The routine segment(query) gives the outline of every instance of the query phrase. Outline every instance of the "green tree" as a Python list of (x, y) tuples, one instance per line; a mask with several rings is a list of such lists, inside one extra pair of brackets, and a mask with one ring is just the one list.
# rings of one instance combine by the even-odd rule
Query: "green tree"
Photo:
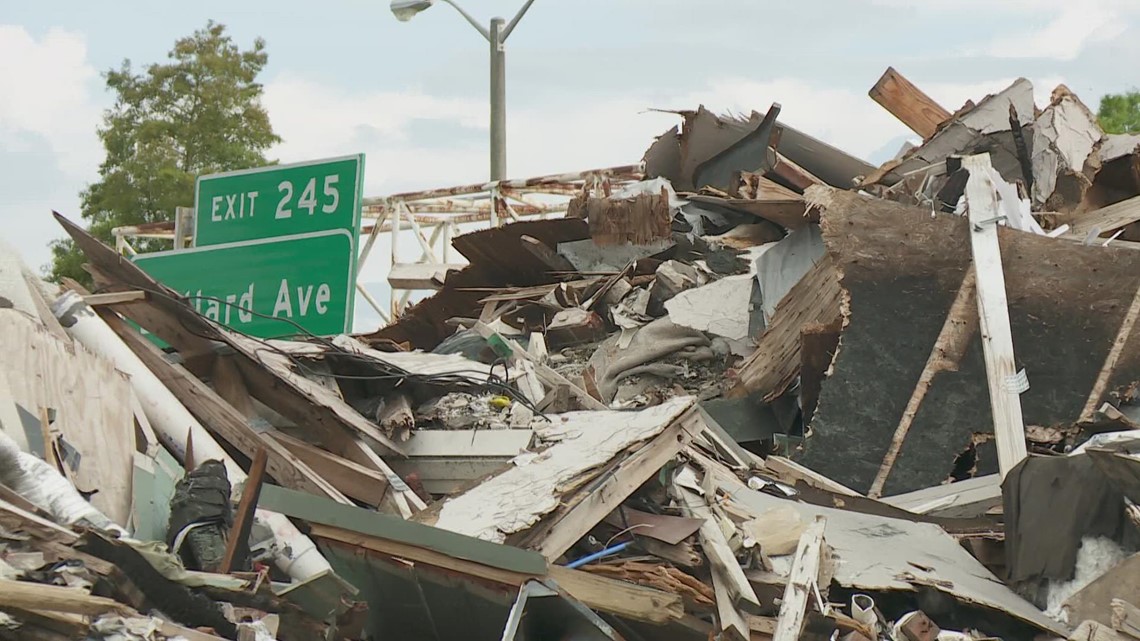
[[(210, 21), (206, 27), (176, 42), (165, 63), (151, 65), (137, 74), (128, 61), (104, 74), (107, 88), (116, 94), (114, 106), (105, 112), (102, 126), (97, 130), (107, 154), (99, 169), (100, 179), (81, 192), (81, 215), (92, 234), (110, 244), (112, 228), (173, 219), (174, 207), (191, 205), (196, 175), (267, 164), (263, 153), (281, 139), (274, 133), (267, 113), (260, 101), (264, 88), (256, 80), (268, 61), (264, 40), (257, 39), (250, 50), (239, 49), (221, 25)], [(84, 258), (68, 239), (52, 242), (53, 261), (49, 275), (55, 282), (66, 276), (86, 283), (88, 278), (81, 268)], [(165, 241), (141, 240), (133, 245), (142, 252), (170, 248)]]
[(1134, 90), (1119, 94), (1108, 94), (1101, 98), (1097, 115), (1100, 126), (1106, 133), (1140, 133), (1140, 91)]

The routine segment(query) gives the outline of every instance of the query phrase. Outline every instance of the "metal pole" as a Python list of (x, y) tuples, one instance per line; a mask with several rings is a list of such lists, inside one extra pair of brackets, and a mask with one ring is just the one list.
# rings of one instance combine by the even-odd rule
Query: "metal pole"
[(506, 179), (506, 103), (505, 68), (504, 19), (500, 17), (491, 19), (490, 28), (490, 131), (490, 180), (495, 181)]

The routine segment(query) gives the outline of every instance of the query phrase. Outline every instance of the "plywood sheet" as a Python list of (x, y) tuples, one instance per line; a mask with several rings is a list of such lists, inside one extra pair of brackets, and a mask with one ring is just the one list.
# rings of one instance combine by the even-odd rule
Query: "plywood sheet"
[(99, 490), (91, 498), (91, 503), (117, 524), (126, 525), (130, 514), (134, 447), (134, 425), (130, 381), (108, 361), (73, 343), (66, 343), (51, 335), (41, 324), (14, 310), (0, 310), (0, 336), (4, 337), (4, 347), (0, 351), (0, 370), (6, 379), (12, 399), (26, 410), (38, 416), (40, 407), (56, 409), (55, 426), (69, 445), (79, 452), (81, 459), (74, 476), (75, 484), (80, 491)]
[(444, 503), (435, 526), (458, 533), (498, 543), (503, 542), (507, 535), (527, 530), (543, 517), (559, 507), (562, 495), (582, 482), (592, 470), (597, 470), (632, 445), (647, 441), (663, 431), (686, 412), (694, 403), (693, 397), (678, 397), (660, 405), (634, 412), (610, 411), (586, 411), (552, 415), (549, 427), (538, 430), (543, 439), (559, 441), (541, 454), (525, 454), (515, 459), (513, 467), (467, 492)]

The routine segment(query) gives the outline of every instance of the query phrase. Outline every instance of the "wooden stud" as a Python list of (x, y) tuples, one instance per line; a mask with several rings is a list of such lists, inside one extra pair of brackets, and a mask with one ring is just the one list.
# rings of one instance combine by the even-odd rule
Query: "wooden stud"
[(796, 551), (782, 601), (776, 629), (772, 636), (774, 641), (798, 641), (803, 630), (808, 605), (814, 594), (814, 586), (818, 581), (823, 549), (823, 540), (826, 520), (823, 516), (816, 516), (815, 520), (806, 528), (801, 537)]
[[(157, 347), (115, 314), (104, 308), (96, 312), (206, 428), (239, 450), (254, 453), (260, 446), (269, 448), (268, 468), (270, 476), (283, 486), (327, 497), (340, 503), (351, 504), (350, 500), (281, 445), (254, 431), (246, 417), (212, 389), (184, 368), (168, 361)], [(237, 401), (249, 397), (239, 385), (241, 380), (237, 372), (228, 370), (229, 365), (224, 357), (215, 371), (221, 375), (223, 383), (219, 388)], [(187, 441), (186, 470), (193, 470), (195, 465), (192, 440)]]
[(116, 292), (96, 294), (88, 294), (82, 297), (88, 305), (92, 307), (121, 304), (142, 301), (146, 300), (147, 296), (146, 292), (137, 290)]
[(1118, 331), (1117, 335), (1101, 369), (1080, 416), (1077, 422), (1085, 422), (1093, 420), (1097, 405), (1107, 389), (1110, 378), (1114, 372), (1118, 361), (1140, 315), (1140, 288), (1138, 288)]
[(331, 453), (323, 449), (278, 431), (270, 431), (267, 435), (285, 447), (294, 455), (345, 495), (369, 505), (378, 505), (387, 485), (387, 480), (382, 473), (370, 468)]
[(965, 193), (970, 225), (971, 248), (977, 275), (977, 298), (981, 335), (985, 360), (1000, 471), (1002, 478), (1027, 455), (1020, 395), (1015, 384), (1016, 366), (1006, 294), (1005, 280), (998, 237), (997, 220), (999, 215), (994, 186), (989, 174), (992, 169), (989, 155), (975, 155), (963, 158), (963, 165), (970, 173)]
[(131, 616), (130, 608), (112, 599), (92, 595), (82, 589), (0, 579), (0, 607), (10, 607), (31, 610), (43, 610), (55, 612), (65, 612), (95, 616), (108, 613)]
[(924, 138), (929, 138), (936, 132), (939, 125), (949, 119), (953, 115), (919, 89), (892, 67), (888, 68), (869, 92), (869, 96), (913, 131)]
[(251, 530), (261, 488), (265, 475), (268, 453), (262, 446), (257, 451), (252, 462), (248, 476), (244, 483), (233, 526), (230, 530), (226, 550), (218, 572), (222, 574), (230, 574), (248, 557), (248, 540)]

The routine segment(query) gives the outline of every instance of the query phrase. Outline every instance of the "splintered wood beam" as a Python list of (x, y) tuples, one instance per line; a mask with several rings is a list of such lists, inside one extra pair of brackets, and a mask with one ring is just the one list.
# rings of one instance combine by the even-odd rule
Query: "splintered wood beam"
[(30, 582), (0, 579), (0, 607), (11, 607), (35, 611), (42, 610), (57, 612), (65, 612), (95, 616), (108, 613), (114, 613), (123, 616), (131, 616), (132, 612), (130, 608), (112, 599), (91, 595), (83, 589), (34, 583)]
[(924, 138), (929, 138), (936, 132), (939, 125), (949, 119), (952, 114), (941, 106), (908, 80), (892, 67), (888, 68), (869, 92), (869, 96), (913, 131)]
[(977, 298), (980, 334), (983, 347), (1000, 472), (1002, 478), (1027, 455), (1020, 394), (1024, 386), (1018, 381), (1002, 260), (998, 237), (999, 208), (997, 204), (995, 186), (991, 177), (992, 166), (988, 154), (970, 156), (963, 159), (963, 166), (970, 174), (965, 193), (970, 226), (971, 247), (977, 281)]
[(253, 459), (248, 476), (244, 483), (233, 526), (230, 530), (226, 550), (218, 572), (222, 574), (228, 574), (239, 568), (249, 554), (248, 541), (266, 469), (267, 457), (267, 450), (263, 447), (258, 449)]
[(1071, 216), (1071, 228), (1064, 236), (1074, 240), (1083, 241), (1091, 235), (1095, 237), (1109, 234), (1129, 225), (1140, 221), (1140, 196), (1135, 196), (1126, 200), (1092, 211)]
[(1140, 315), (1140, 288), (1138, 288), (1101, 369), (1079, 418), (1077, 422), (1087, 422), (1094, 419), (1097, 405), (1107, 389), (1110, 379), (1116, 368), (1118, 362), (1126, 344)]
[(807, 609), (814, 592), (813, 586), (818, 580), (823, 552), (824, 531), (826, 522), (823, 516), (817, 515), (814, 520), (801, 535), (782, 600), (777, 625), (772, 637), (772, 641), (798, 641), (803, 630)]
[(736, 608), (736, 602), (742, 600), (759, 607), (760, 602), (736, 558), (712, 512), (703, 498), (693, 491), (674, 482), (672, 491), (681, 504), (682, 513), (689, 517), (703, 520), (698, 533), (702, 549), (709, 561), (714, 578), (714, 585), (721, 629), (743, 639), (750, 638), (749, 628), (742, 614)]
[(385, 476), (380, 472), (338, 456), (316, 446), (278, 431), (269, 431), (268, 436), (282, 445), (344, 494), (356, 500), (369, 505), (377, 505), (388, 484)]
[(144, 291), (133, 290), (135, 291), (114, 292), (99, 294), (90, 294), (83, 297), (85, 302), (92, 307), (120, 304), (142, 301), (146, 299), (147, 295)]
[(970, 341), (978, 326), (978, 317), (975, 307), (977, 281), (975, 268), (972, 264), (965, 276), (936, 341), (896, 429), (891, 443), (868, 493), (869, 498), (877, 498), (881, 496), (886, 481), (921, 405), (937, 374), (944, 371), (956, 371)]
[(781, 154), (776, 152), (776, 162), (767, 175), (778, 177), (801, 192), (814, 185), (822, 185), (826, 184), (819, 178)]
[[(157, 346), (108, 309), (102, 308), (95, 311), (135, 354), (170, 390), (203, 425), (207, 429), (240, 451), (255, 452), (262, 446), (269, 449), (268, 471), (270, 475), (282, 486), (327, 497), (340, 503), (352, 504), (348, 498), (280, 444), (254, 430), (246, 417), (207, 385), (184, 368), (167, 360)], [(248, 395), (238, 387), (239, 379), (229, 379), (219, 388), (236, 401)], [(228, 362), (223, 362), (217, 372), (240, 377), (237, 372), (227, 372)], [(187, 445), (187, 469), (193, 469), (191, 447)]]

